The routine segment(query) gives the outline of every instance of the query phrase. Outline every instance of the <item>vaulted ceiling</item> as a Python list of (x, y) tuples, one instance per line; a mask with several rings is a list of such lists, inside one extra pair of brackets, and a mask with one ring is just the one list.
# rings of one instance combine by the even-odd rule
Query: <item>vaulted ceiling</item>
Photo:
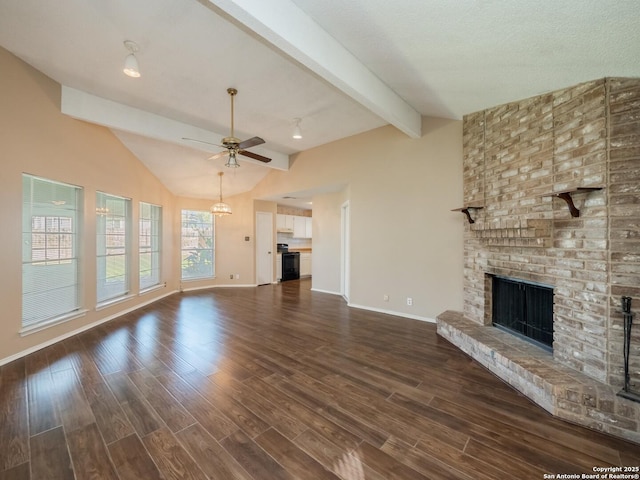
[[(459, 0), (320, 0), (63, 0), (52, 2), (37, 0), (1, 0), (0, 5), (0, 45), (63, 85), (63, 112), (111, 128), (121, 140), (176, 195), (214, 198), (217, 193), (216, 172), (224, 167), (225, 159), (207, 160), (221, 148), (182, 140), (185, 136), (216, 143), (229, 134), (230, 112), (227, 87), (238, 88), (235, 104), (235, 136), (244, 139), (257, 135), (267, 142), (250, 150), (275, 159), (268, 165), (239, 156), (240, 167), (224, 178), (226, 196), (251, 189), (272, 168), (288, 169), (288, 155), (390, 123), (411, 137), (421, 136), (420, 119), (423, 115), (459, 119), (467, 113), (605, 76), (640, 76), (640, 11), (637, 0)], [(137, 56), (142, 76), (135, 80), (122, 74), (126, 39), (139, 44)], [(291, 139), (296, 117), (301, 119), (302, 140)]]

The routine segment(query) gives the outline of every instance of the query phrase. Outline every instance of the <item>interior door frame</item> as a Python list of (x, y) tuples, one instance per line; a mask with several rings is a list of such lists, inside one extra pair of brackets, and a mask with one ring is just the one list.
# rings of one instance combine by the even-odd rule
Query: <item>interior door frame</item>
[(341, 205), (341, 245), (340, 268), (340, 293), (347, 302), (349, 302), (350, 292), (350, 265), (351, 261), (350, 254), (350, 246), (351, 242), (350, 237), (350, 204), (348, 200)]
[(275, 257), (273, 254), (274, 249), (273, 232), (273, 212), (262, 212), (258, 211), (256, 214), (256, 240), (255, 244), (256, 266), (255, 277), (256, 285), (262, 285), (274, 283), (274, 265), (273, 265)]

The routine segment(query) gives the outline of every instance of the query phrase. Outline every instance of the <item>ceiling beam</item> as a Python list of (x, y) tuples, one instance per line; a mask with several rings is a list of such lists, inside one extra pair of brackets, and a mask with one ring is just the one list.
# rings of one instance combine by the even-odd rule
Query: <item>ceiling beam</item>
[(287, 55), (294, 59), (397, 128), (413, 138), (421, 138), (421, 115), (417, 112), (338, 42), (292, 2), (288, 0), (257, 1), (253, 0), (199, 0), (206, 5), (216, 7), (267, 41)]
[[(224, 149), (216, 145), (208, 145), (197, 142), (185, 141), (182, 137), (195, 139), (213, 144), (219, 144), (222, 138), (228, 135), (214, 132), (154, 114), (62, 85), (61, 108), (62, 113), (77, 119), (154, 139), (182, 145), (190, 148), (212, 153), (217, 153)], [(289, 170), (289, 156), (263, 147), (251, 147), (252, 152), (271, 158), (271, 162), (265, 163), (246, 157), (242, 157), (242, 161), (280, 170)]]

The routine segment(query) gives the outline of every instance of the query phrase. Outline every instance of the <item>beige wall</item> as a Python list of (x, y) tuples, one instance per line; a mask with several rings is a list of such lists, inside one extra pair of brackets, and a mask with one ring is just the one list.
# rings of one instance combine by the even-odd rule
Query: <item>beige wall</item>
[[(337, 293), (340, 288), (340, 206), (348, 199), (352, 214), (352, 304), (431, 320), (442, 310), (462, 308), (462, 216), (448, 211), (462, 202), (461, 122), (425, 118), (423, 138), (410, 139), (392, 127), (385, 127), (298, 154), (289, 172), (272, 171), (253, 191), (224, 199), (232, 206), (233, 215), (216, 220), (216, 279), (180, 283), (180, 209), (207, 209), (215, 201), (174, 197), (110, 131), (60, 114), (60, 85), (0, 48), (0, 93), (3, 107), (0, 111), (0, 143), (2, 150), (2, 174), (0, 178), (0, 214), (4, 225), (0, 232), (0, 263), (4, 269), (0, 281), (0, 301), (4, 308), (0, 321), (0, 364), (45, 344), (147, 303), (173, 291), (227, 285), (255, 285), (255, 211), (276, 211), (274, 203), (255, 200), (276, 194), (321, 187), (334, 192), (314, 196), (313, 289)], [(84, 187), (85, 204), (83, 258), (84, 307), (89, 309), (85, 316), (21, 338), (21, 235), (22, 172)], [(163, 252), (162, 275), (167, 287), (139, 296), (135, 274), (131, 299), (102, 310), (95, 310), (95, 216), (94, 211), (96, 190), (131, 198), (135, 219), (140, 200), (163, 206)], [(413, 296), (414, 307), (405, 306), (406, 296)], [(137, 247), (137, 225), (134, 225), (134, 252)], [(382, 302), (383, 293), (390, 296), (390, 302)], [(231, 274), (240, 274), (240, 279), (228, 279)]]
[[(3, 311), (0, 320), (0, 359), (5, 359), (118, 313), (153, 300), (177, 288), (177, 264), (172, 260), (176, 255), (172, 226), (175, 222), (172, 196), (160, 183), (117, 139), (109, 130), (64, 116), (60, 112), (60, 86), (0, 48), (0, 93), (2, 97), (0, 115), (0, 143), (2, 150), (2, 174), (0, 178), (0, 211), (3, 227), (0, 231), (0, 261), (3, 271), (0, 277), (0, 302)], [(82, 264), (83, 306), (89, 310), (85, 316), (21, 338), (18, 332), (21, 328), (21, 278), (22, 184), (21, 180), (23, 172), (84, 187), (84, 240), (82, 244)], [(140, 201), (162, 205), (164, 230), (163, 247), (162, 280), (167, 282), (167, 287), (138, 296), (137, 276), (132, 276), (133, 298), (113, 306), (96, 311), (96, 261), (95, 227), (95, 202), (96, 190), (131, 198), (135, 219)], [(137, 226), (134, 222), (134, 247), (137, 247)], [(132, 271), (137, 271), (137, 259), (134, 254)]]
[[(180, 253), (173, 259), (180, 290), (186, 291), (217, 286), (238, 286), (255, 285), (255, 244), (254, 239), (255, 223), (254, 202), (249, 194), (243, 194), (223, 199), (231, 206), (232, 214), (224, 217), (215, 217), (215, 279), (180, 281)], [(218, 200), (195, 199), (179, 197), (176, 200), (175, 214), (179, 223), (182, 209), (207, 210)], [(179, 246), (180, 238), (180, 230), (177, 224), (174, 233), (174, 240)], [(240, 275), (239, 279), (235, 279), (235, 274)], [(245, 241), (245, 236), (249, 236), (249, 241)], [(233, 273), (234, 279), (229, 278)]]
[(341, 227), (341, 207), (348, 198), (348, 188), (339, 192), (313, 196), (313, 214), (312, 227), (313, 231), (312, 280), (312, 288), (319, 291), (337, 294), (341, 294), (340, 275)]
[[(424, 137), (412, 140), (390, 125), (297, 154), (289, 172), (272, 172), (253, 190), (252, 195), (257, 198), (303, 190), (325, 188), (348, 192), (338, 201), (329, 194), (326, 200), (330, 205), (323, 213), (322, 195), (313, 198), (313, 289), (339, 292), (340, 204), (349, 199), (351, 211), (351, 304), (426, 319), (433, 319), (442, 311), (453, 308), (462, 308), (462, 259), (463, 215), (449, 211), (462, 205), (462, 124), (458, 121), (424, 118), (423, 124)], [(406, 297), (413, 297), (413, 306), (406, 306)], [(389, 302), (382, 301), (385, 294), (389, 296)]]

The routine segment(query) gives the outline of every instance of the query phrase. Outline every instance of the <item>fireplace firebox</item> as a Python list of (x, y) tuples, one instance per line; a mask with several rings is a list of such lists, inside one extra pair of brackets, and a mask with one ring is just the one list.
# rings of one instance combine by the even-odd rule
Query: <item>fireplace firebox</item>
[(534, 343), (548, 350), (552, 350), (553, 346), (553, 288), (548, 286), (516, 279), (497, 276), (492, 276), (492, 322), (494, 326), (505, 329)]

